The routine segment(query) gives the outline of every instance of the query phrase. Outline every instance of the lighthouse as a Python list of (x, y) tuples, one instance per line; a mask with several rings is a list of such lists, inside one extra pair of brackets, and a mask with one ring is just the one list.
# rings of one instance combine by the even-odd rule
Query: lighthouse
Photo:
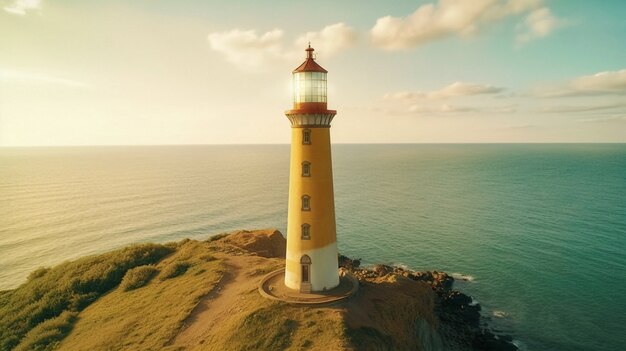
[(314, 49), (308, 44), (305, 61), (292, 72), (293, 86), (293, 108), (285, 113), (291, 124), (291, 144), (287, 242), (285, 274), (285, 284), (287, 288), (305, 293), (329, 290), (339, 285), (338, 261), (331, 152), (330, 133), (330, 124), (337, 111), (327, 109), (327, 71), (315, 61)]

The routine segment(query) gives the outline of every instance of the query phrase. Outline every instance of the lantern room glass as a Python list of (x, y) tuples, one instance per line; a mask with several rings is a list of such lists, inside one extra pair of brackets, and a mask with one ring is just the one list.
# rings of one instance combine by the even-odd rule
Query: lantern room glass
[(327, 102), (327, 73), (321, 72), (297, 72), (293, 74), (293, 95), (294, 103), (315, 102)]

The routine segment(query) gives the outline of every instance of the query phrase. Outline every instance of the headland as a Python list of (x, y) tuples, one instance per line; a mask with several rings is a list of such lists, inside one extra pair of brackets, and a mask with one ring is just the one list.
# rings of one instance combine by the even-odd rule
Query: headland
[(363, 268), (359, 260), (340, 256), (340, 268), (358, 283), (358, 290), (345, 299), (328, 304), (302, 305), (268, 299), (259, 294), (258, 287), (263, 278), (284, 266), (285, 239), (278, 230), (256, 230), (216, 235), (205, 241), (187, 240), (165, 244), (142, 244), (34, 271), (25, 283), (16, 289), (0, 292), (0, 350), (359, 350), (516, 350), (509, 337), (495, 334), (481, 319), (480, 308), (469, 296), (453, 289), (454, 278), (443, 272), (418, 272), (398, 267), (379, 265)]

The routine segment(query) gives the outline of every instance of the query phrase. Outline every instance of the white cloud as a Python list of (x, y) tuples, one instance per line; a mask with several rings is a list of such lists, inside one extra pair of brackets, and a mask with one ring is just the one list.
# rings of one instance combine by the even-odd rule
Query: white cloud
[(534, 39), (544, 37), (550, 34), (558, 25), (557, 19), (552, 15), (550, 10), (546, 7), (541, 8), (533, 11), (527, 16), (522, 25), (518, 26), (519, 33), (517, 37), (518, 44), (524, 43)]
[(477, 113), (511, 114), (517, 112), (517, 107), (512, 105), (504, 106), (484, 106), (480, 107), (476, 106), (460, 106), (443, 103), (439, 104), (411, 104), (406, 110), (406, 112), (416, 114), (430, 114), (434, 115), (441, 114)]
[(356, 42), (357, 34), (353, 29), (343, 23), (338, 23), (324, 27), (320, 32), (309, 32), (300, 36), (289, 45), (285, 44), (284, 32), (280, 29), (276, 29), (257, 35), (256, 30), (244, 30), (236, 29), (228, 31), (209, 33), (208, 39), (211, 49), (223, 54), (228, 61), (242, 68), (252, 68), (280, 60), (292, 60), (303, 55), (303, 51), (309, 41), (315, 49), (327, 58), (333, 56), (350, 47)]
[(74, 88), (83, 88), (88, 87), (88, 84), (73, 80), (45, 74), (14, 70), (0, 70), (0, 82), (6, 83), (29, 84), (37, 84), (63, 86)]
[(590, 105), (556, 106), (549, 106), (542, 109), (541, 108), (541, 112), (552, 113), (568, 113), (587, 112), (591, 112), (609, 110), (622, 109), (626, 108), (626, 103), (613, 103), (611, 104)]
[(21, 16), (26, 15), (28, 11), (40, 10), (41, 4), (41, 0), (14, 0), (13, 2), (2, 8), (7, 12), (12, 14)]
[[(388, 50), (396, 50), (412, 48), (424, 43), (449, 36), (468, 36), (476, 33), (485, 25), (505, 18), (531, 12), (526, 21), (530, 29), (526, 34), (537, 37), (547, 35), (554, 27), (554, 20), (548, 9), (542, 6), (543, 0), (439, 0), (437, 4), (431, 3), (420, 6), (417, 10), (405, 18), (389, 16), (379, 18), (370, 32), (372, 41), (375, 46)], [(527, 40), (533, 38), (529, 35)]]
[(432, 114), (430, 115), (439, 114), (449, 114), (467, 112), (474, 112), (478, 110), (472, 107), (464, 107), (456, 106), (444, 103), (444, 104), (435, 105), (431, 105), (415, 104), (408, 107), (407, 112), (417, 114)]
[(499, 87), (495, 87), (490, 85), (484, 85), (461, 82), (455, 82), (441, 89), (428, 92), (412, 92), (406, 91), (386, 94), (383, 98), (394, 100), (404, 100), (409, 101), (413, 100), (426, 99), (432, 100), (443, 99), (466, 96), (490, 94), (496, 94), (501, 92), (505, 89)]
[(258, 36), (254, 30), (243, 30), (235, 29), (230, 31), (220, 32), (215, 32), (208, 35), (209, 44), (212, 49), (221, 53), (225, 56), (228, 61), (237, 65), (247, 67), (255, 67), (269, 60), (280, 58), (284, 55), (284, 50), (282, 46), (283, 32), (279, 29), (275, 29)]
[(535, 89), (534, 94), (541, 97), (587, 96), (598, 95), (621, 94), (626, 94), (626, 68), (618, 71), (607, 71), (577, 78), (559, 86), (553, 87), (546, 87)]
[(453, 97), (464, 96), (476, 95), (489, 94), (495, 94), (503, 91), (503, 88), (496, 87), (488, 85), (483, 85), (460, 82), (456, 82), (439, 90), (428, 93), (426, 97), (433, 99), (437, 99)]
[(317, 52), (321, 53), (326, 57), (330, 57), (335, 55), (343, 50), (352, 46), (356, 43), (358, 35), (355, 30), (343, 23), (339, 23), (327, 26), (318, 32), (308, 32), (297, 39), (295, 43), (296, 49), (299, 53), (310, 41)]
[(406, 113), (418, 115), (470, 114), (473, 113), (485, 113), (506, 114), (515, 113), (518, 107), (514, 105), (505, 105), (495, 106), (482, 104), (478, 106), (460, 106), (449, 101), (459, 97), (467, 97), (481, 95), (493, 95), (504, 91), (504, 88), (487, 85), (477, 84), (462, 82), (456, 82), (437, 90), (429, 91), (403, 91), (385, 94), (382, 99), (392, 102), (396, 109), (399, 102), (404, 107), (404, 111), (398, 113)]

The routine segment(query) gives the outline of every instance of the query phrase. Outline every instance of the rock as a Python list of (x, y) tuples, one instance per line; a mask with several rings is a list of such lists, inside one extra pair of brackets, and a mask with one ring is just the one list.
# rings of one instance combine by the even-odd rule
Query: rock
[(259, 256), (269, 258), (273, 258), (277, 257), (284, 258), (286, 251), (286, 240), (280, 231), (273, 229), (269, 229), (263, 230), (248, 231), (246, 230), (234, 232), (227, 236), (223, 240), (224, 242), (258, 255)]
[(471, 297), (457, 291), (452, 291), (444, 296), (444, 304), (452, 308), (461, 308), (469, 305), (472, 301)]
[(509, 341), (513, 338), (507, 336), (505, 337), (495, 335), (488, 330), (484, 330), (479, 334), (477, 335), (472, 344), (473, 349), (477, 350), (492, 351), (515, 351), (519, 349)]
[(339, 255), (338, 262), (339, 260), (339, 267), (345, 268), (346, 269), (350, 271), (352, 271), (358, 268), (360, 268), (359, 267), (361, 263), (361, 259), (351, 259), (348, 257), (343, 255)]
[(369, 269), (359, 268), (361, 260), (353, 260), (345, 256), (339, 256), (339, 265), (350, 271), (359, 281), (360, 285), (365, 285), (368, 281), (375, 282), (384, 277), (390, 282), (400, 277), (405, 277), (412, 280), (427, 283), (435, 293), (435, 312), (440, 322), (438, 332), (444, 342), (444, 349), (455, 350), (513, 351), (518, 349), (512, 342), (512, 337), (505, 335), (497, 335), (487, 328), (481, 326), (481, 308), (479, 304), (472, 305), (472, 297), (457, 291), (453, 290), (454, 278), (446, 273), (437, 271), (413, 271), (405, 268), (379, 264)]
[(378, 277), (382, 277), (390, 273), (392, 273), (394, 272), (394, 268), (393, 267), (381, 264), (377, 264), (379, 265), (374, 266), (372, 270)]

